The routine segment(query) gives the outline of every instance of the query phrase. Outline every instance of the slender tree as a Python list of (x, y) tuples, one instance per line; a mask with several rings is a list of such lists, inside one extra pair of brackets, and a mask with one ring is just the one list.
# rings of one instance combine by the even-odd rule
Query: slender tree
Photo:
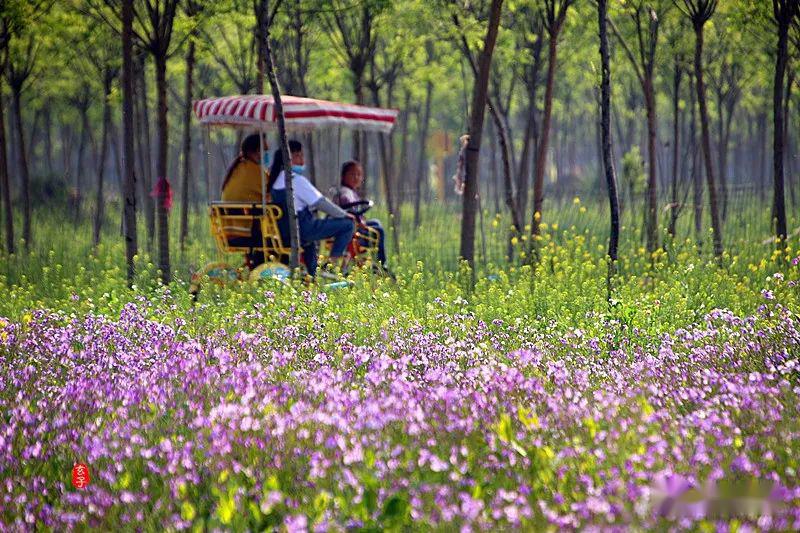
[(681, 207), (679, 201), (678, 189), (679, 179), (680, 145), (681, 141), (680, 132), (680, 91), (682, 78), (684, 73), (682, 63), (682, 58), (679, 54), (674, 57), (672, 96), (673, 132), (672, 137), (672, 159), (670, 216), (668, 228), (668, 233), (673, 240), (675, 238), (678, 215)]
[(528, 51), (530, 58), (523, 71), (522, 78), (527, 94), (527, 120), (523, 142), (517, 173), (517, 196), (518, 210), (523, 221), (527, 219), (528, 198), (530, 189), (531, 165), (532, 154), (536, 152), (538, 143), (537, 104), (537, 94), (540, 83), (542, 60), (542, 52), (544, 41), (543, 27), (540, 12), (533, 9), (524, 9), (523, 14), (523, 20), (527, 31), (518, 32), (520, 41), (518, 46)]
[(8, 64), (5, 70), (7, 79), (12, 93), (18, 164), (22, 189), (23, 215), (23, 237), (26, 249), (29, 249), (32, 243), (31, 206), (29, 169), (23, 123), (23, 113), (22, 96), (35, 69), (39, 49), (39, 45), (33, 35), (29, 34), (25, 42), (19, 50), (9, 50)]
[(265, 66), (266, 62), (265, 58), (266, 54), (265, 45), (267, 36), (263, 34), (264, 29), (269, 24), (268, 17), (268, 0), (252, 0), (252, 6), (256, 21), (255, 28), (255, 47), (257, 51), (256, 66), (257, 64), (256, 90), (258, 94), (264, 94)]
[[(418, 166), (414, 180), (414, 188), (415, 192), (414, 203), (414, 227), (419, 228), (421, 221), (420, 211), (422, 194), (422, 183), (427, 184), (427, 150), (433, 91), (433, 83), (429, 78), (426, 83), (424, 108), (422, 112), (422, 117), (420, 128), (420, 140)], [(429, 59), (431, 56), (431, 52), (429, 48)]]
[[(319, 21), (317, 10), (309, 9), (308, 4), (304, 5), (302, 0), (288, 0), (284, 2), (276, 2), (274, 9), (280, 4), (282, 8), (275, 13), (279, 21), (273, 27), (285, 30), (280, 38), (273, 39), (272, 44), (276, 63), (281, 66), (282, 80), (281, 87), (288, 94), (305, 97), (309, 96), (307, 83), (308, 73), (311, 66), (311, 52), (317, 48), (317, 41), (315, 37), (319, 32), (313, 31), (318, 27)], [(316, 185), (318, 177), (316, 157), (313, 134), (309, 132), (305, 135), (304, 150), (309, 171), (308, 176), (309, 180)]]
[(644, 99), (647, 123), (648, 172), (647, 177), (645, 220), (645, 234), (648, 253), (658, 249), (657, 189), (658, 185), (657, 172), (658, 168), (656, 152), (658, 129), (656, 98), (654, 81), (657, 49), (659, 40), (660, 18), (664, 11), (663, 3), (659, 0), (634, 0), (636, 1), (623, 3), (623, 8), (633, 23), (636, 46), (636, 55), (613, 21), (609, 24), (631, 65), (641, 88)]
[(89, 109), (91, 104), (92, 96), (90, 89), (90, 85), (84, 83), (79, 86), (77, 94), (73, 95), (69, 100), (73, 107), (77, 110), (80, 117), (80, 133), (77, 154), (77, 162), (74, 180), (74, 189), (71, 195), (71, 201), (73, 204), (73, 222), (76, 226), (80, 218), (83, 200), (83, 178), (85, 173), (84, 166), (87, 145), (91, 142), (91, 127), (89, 123)]
[[(266, 28), (271, 27), (283, 3), (283, 0), (275, 0), (271, 8), (269, 0), (252, 0), (253, 14), (254, 12), (256, 22), (254, 30), (254, 47), (257, 51), (256, 66), (257, 71), (256, 78), (256, 90), (258, 94), (265, 94), (264, 88), (264, 84), (266, 77), (266, 47), (267, 37), (265, 33)], [(302, 0), (292, 0), (292, 5), (285, 11), (292, 12), (299, 17), (299, 21), (291, 21), (290, 24), (299, 24), (302, 28), (304, 11), (300, 9)], [(286, 68), (292, 68), (288, 64)], [(276, 56), (280, 55), (276, 52)]]
[(695, 77), (692, 71), (689, 78), (689, 88), (691, 93), (690, 100), (690, 113), (689, 144), (691, 151), (691, 167), (693, 202), (693, 217), (695, 237), (698, 248), (702, 248), (703, 242), (703, 173), (703, 169), (700, 162), (701, 158), (701, 149), (697, 140), (697, 97)]
[(773, 156), (774, 182), (773, 209), (775, 220), (775, 231), (779, 247), (786, 247), (787, 227), (784, 184), (784, 150), (785, 146), (784, 111), (783, 103), (784, 95), (784, 82), (788, 57), (788, 35), (790, 26), (795, 18), (799, 16), (800, 6), (800, 0), (773, 0), (773, 14), (778, 30), (778, 37), (773, 89)]
[(197, 0), (186, 0), (184, 7), (186, 14), (193, 26), (189, 35), (185, 60), (186, 65), (185, 84), (185, 90), (183, 106), (183, 163), (181, 181), (181, 212), (179, 238), (181, 251), (185, 251), (185, 247), (188, 236), (189, 187), (192, 162), (191, 115), (193, 93), (194, 71), (196, 59), (196, 40), (198, 36), (197, 18), (203, 9), (203, 3)]
[(407, 190), (401, 187), (401, 184), (406, 184), (408, 175), (409, 147), (409, 129), (411, 101), (411, 93), (408, 87), (404, 87), (403, 92), (404, 96), (403, 100), (403, 104), (400, 115), (400, 151), (399, 156), (395, 162), (395, 166), (394, 170), (396, 177), (398, 206), (400, 209), (406, 198)]
[[(386, 87), (387, 97), (385, 103), (387, 107), (393, 107), (393, 91), (397, 80), (402, 73), (403, 65), (403, 50), (388, 51), (385, 39), (380, 39), (376, 47), (380, 52), (372, 55), (369, 61), (370, 73), (367, 85), (372, 95), (374, 105), (380, 107), (384, 105), (381, 95), (381, 88)], [(393, 173), (393, 143), (391, 134), (378, 133), (378, 138), (384, 191), (392, 229), (394, 250), (396, 254), (400, 254), (399, 241), (399, 214), (394, 196), (395, 187)], [(376, 63), (379, 56), (383, 59), (380, 66)]]
[(168, 137), (167, 62), (175, 17), (179, 0), (164, 0), (153, 5), (148, 2), (147, 13), (151, 23), (150, 50), (154, 58), (156, 79), (158, 150), (156, 169), (158, 181), (154, 189), (157, 200), (156, 218), (157, 222), (158, 262), (162, 281), (166, 284), (171, 281), (168, 216), (171, 199), (167, 177), (168, 147)]
[(109, 132), (111, 128), (111, 105), (110, 101), (113, 81), (117, 76), (119, 72), (119, 67), (114, 67), (109, 64), (106, 64), (103, 75), (103, 117), (100, 150), (97, 165), (97, 175), (96, 198), (95, 214), (93, 232), (93, 245), (97, 248), (101, 239), (102, 223), (104, 215), (104, 190), (105, 164), (107, 159)]
[[(15, 250), (13, 218), (13, 214), (8, 166), (8, 158), (6, 149), (5, 126), (5, 117), (3, 100), (0, 96), (0, 200), (2, 200), (4, 215), (5, 249), (8, 254), (13, 254)], [(4, 19), (0, 17), (0, 95), (2, 95), (2, 84), (7, 62), (7, 50), (6, 46), (3, 42), (6, 38), (7, 33)]]
[(552, 113), (557, 56), (558, 38), (565, 22), (568, 9), (574, 2), (574, 0), (543, 0), (541, 7), (541, 13), (542, 21), (548, 37), (548, 65), (545, 92), (541, 134), (538, 145), (535, 168), (533, 218), (532, 216), (531, 232), (532, 240), (536, 241), (540, 233), (540, 223), (544, 197), (544, 177), (547, 160)]
[(620, 225), (615, 171), (613, 163), (612, 142), (610, 124), (611, 107), (610, 103), (611, 95), (611, 79), (607, 29), (607, 0), (598, 0), (598, 12), (600, 47), (601, 65), (601, 134), (603, 169), (609, 198), (610, 214), (610, 229), (608, 249), (609, 267), (608, 285), (610, 289), (610, 280), (618, 254), (619, 229)]
[(718, 0), (682, 0), (683, 6), (681, 7), (676, 0), (676, 4), (688, 17), (692, 24), (695, 34), (694, 71), (701, 126), (701, 137), (703, 157), (709, 198), (709, 203), (713, 234), (713, 250), (716, 257), (720, 260), (723, 253), (721, 221), (719, 212), (717, 194), (710, 144), (710, 137), (703, 64), (704, 26), (714, 13), (717, 6)]
[(150, 117), (150, 112), (146, 71), (146, 62), (147, 54), (140, 46), (136, 46), (134, 56), (134, 91), (135, 119), (134, 123), (136, 134), (136, 154), (139, 167), (139, 192), (145, 222), (147, 249), (152, 253), (156, 230), (155, 200), (150, 193), (153, 182), (153, 174)]
[(723, 34), (715, 48), (716, 61), (711, 59), (712, 66), (709, 70), (709, 79), (711, 88), (715, 97), (717, 110), (717, 168), (719, 175), (720, 196), (723, 224), (726, 220), (728, 209), (728, 159), (732, 121), (733, 115), (740, 98), (744, 74), (741, 51), (731, 49), (732, 39)]
[[(20, 103), (18, 93), (22, 93), (22, 87), (31, 75), (35, 60), (35, 42), (29, 33), (28, 46), (21, 50), (13, 49), (12, 44), (24, 36), (26, 30), (42, 12), (46, 12), (49, 0), (6, 0), (0, 3), (0, 95), (2, 95), (2, 78), (8, 78), (14, 104), (14, 117), (18, 136), (24, 140), (21, 128), (21, 118), (18, 112)], [(5, 110), (3, 100), (0, 96), (0, 196), (5, 214), (5, 233), (6, 251), (10, 254), (15, 252), (15, 240), (13, 222), (13, 210), (9, 169), (9, 160), (14, 151), (6, 151)], [(19, 169), (22, 185), (23, 207), (23, 232), (26, 248), (30, 245), (31, 236), (30, 219), (30, 197), (26, 161), (24, 167)], [(25, 158), (24, 142), (17, 146), (17, 155)], [(12, 134), (8, 140), (11, 144), (16, 136)], [(21, 84), (16, 90), (12, 80)], [(22, 74), (25, 79), (17, 80)], [(29, 67), (31, 71), (25, 74)]]
[[(286, 131), (285, 118), (281, 97), (280, 85), (275, 71), (270, 40), (270, 28), (274, 15), (267, 18), (265, 27), (261, 28), (261, 33), (264, 37), (265, 63), (267, 77), (269, 81), (275, 105), (278, 123), (280, 149), (282, 152), (286, 186), (287, 209), (288, 213), (291, 251), (290, 256), (290, 268), (294, 271), (299, 267), (299, 232), (294, 205), (292, 164)], [(269, 12), (268, 1), (265, 8)]]
[[(522, 220), (519, 213), (512, 173), (513, 159), (512, 148), (513, 144), (510, 139), (508, 116), (510, 112), (511, 100), (517, 75), (513, 75), (507, 95), (503, 99), (499, 72), (492, 76), (490, 68), (490, 77), (489, 92), (486, 99), (488, 110), (497, 136), (502, 165), (503, 188), (505, 203), (511, 214), (511, 226), (508, 238), (508, 257), (513, 258), (513, 239), (522, 233)], [(462, 50), (471, 68), (474, 77), (477, 78), (479, 74), (479, 68), (457, 15), (452, 18), (456, 27), (460, 29), (460, 41)]]
[(123, 0), (121, 12), (122, 28), (122, 44), (123, 64), (122, 77), (123, 107), (123, 164), (124, 168), (123, 185), (123, 208), (124, 236), (126, 252), (127, 272), (127, 279), (130, 287), (134, 282), (135, 274), (135, 257), (138, 252), (138, 244), (136, 218), (136, 179), (134, 169), (134, 110), (133, 25), (133, 0)]
[(657, 175), (658, 168), (656, 151), (657, 139), (657, 130), (656, 97), (654, 83), (654, 77), (659, 34), (659, 12), (652, 6), (641, 0), (629, 5), (628, 12), (634, 23), (638, 48), (638, 61), (631, 60), (643, 91), (647, 121), (648, 173), (646, 193), (647, 197), (646, 215), (645, 219), (647, 250), (652, 253), (658, 248), (657, 189), (658, 182)]
[(474, 248), (476, 209), (478, 205), (478, 173), (479, 155), (484, 119), (484, 113), (487, 100), (490, 70), (492, 57), (497, 38), (502, 10), (503, 0), (492, 0), (490, 8), (487, 28), (482, 49), (478, 57), (478, 68), (473, 90), (469, 128), (470, 136), (466, 150), (465, 165), (465, 184), (463, 200), (460, 252), (460, 257), (474, 267)]

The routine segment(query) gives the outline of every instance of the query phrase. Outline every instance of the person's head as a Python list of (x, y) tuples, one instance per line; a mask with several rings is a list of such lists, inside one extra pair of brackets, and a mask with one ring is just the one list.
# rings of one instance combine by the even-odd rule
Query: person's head
[[(304, 165), (304, 158), (302, 144), (296, 140), (289, 140), (288, 143), (293, 171), (300, 173), (302, 172)], [(271, 168), (270, 169), (270, 180), (269, 187), (271, 188), (281, 171), (283, 171), (283, 153), (281, 149), (277, 149), (274, 154)]]
[(291, 162), (293, 166), (304, 166), (305, 164), (302, 144), (296, 140), (289, 140), (288, 144), (291, 158)]
[(362, 165), (357, 161), (351, 160), (343, 163), (341, 170), (341, 185), (342, 185), (351, 189), (356, 190), (362, 185), (364, 178)]
[(263, 145), (264, 154), (268, 154), (268, 145), (266, 135), (255, 133), (250, 135), (249, 135), (242, 140), (240, 147), (240, 156), (257, 163), (262, 162), (262, 141)]
[[(254, 133), (244, 138), (241, 142), (239, 154), (229, 167), (224, 178), (222, 188), (224, 189), (228, 183), (236, 167), (243, 161), (248, 160), (257, 164), (261, 164), (265, 167), (269, 166), (269, 155), (267, 139), (264, 134)], [(263, 143), (263, 159), (262, 156), (262, 141)]]

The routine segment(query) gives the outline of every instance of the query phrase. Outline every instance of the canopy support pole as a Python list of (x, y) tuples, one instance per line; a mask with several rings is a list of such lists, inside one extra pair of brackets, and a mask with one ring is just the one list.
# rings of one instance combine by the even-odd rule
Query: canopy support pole
[(339, 185), (336, 179), (336, 170), (341, 168), (341, 134), (342, 130), (341, 126), (337, 126), (336, 130), (337, 132), (337, 140), (336, 161), (336, 165), (333, 172), (334, 176), (333, 182), (336, 183), (338, 188)]
[(259, 163), (261, 183), (261, 193), (262, 215), (266, 212), (266, 198), (267, 194), (266, 185), (266, 171), (269, 170), (264, 168), (265, 138), (266, 132), (263, 128), (259, 130), (260, 159)]
[(206, 184), (207, 204), (212, 201), (211, 195), (210, 164), (211, 151), (210, 144), (210, 126), (206, 126), (203, 130), (203, 149), (205, 153), (204, 162), (205, 178)]

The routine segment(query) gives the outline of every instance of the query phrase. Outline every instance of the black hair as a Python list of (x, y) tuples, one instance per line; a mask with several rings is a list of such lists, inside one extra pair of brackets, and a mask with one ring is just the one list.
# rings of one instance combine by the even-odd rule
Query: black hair
[[(271, 190), (278, 176), (283, 169), (284, 164), (283, 159), (283, 151), (279, 149), (275, 151), (272, 163), (270, 168), (269, 177), (268, 190)], [(288, 141), (289, 149), (291, 154), (302, 151), (302, 144), (298, 141), (293, 139)]]
[(260, 153), (261, 149), (261, 141), (263, 137), (263, 144), (265, 151), (268, 147), (267, 139), (265, 135), (257, 133), (253, 133), (244, 138), (240, 145), (240, 151), (236, 158), (232, 163), (228, 169), (222, 185), (223, 190), (232, 176), (233, 172), (238, 165), (245, 160), (248, 154), (256, 153)]
[(347, 173), (353, 168), (357, 166), (361, 165), (359, 161), (355, 160), (349, 160), (343, 164), (341, 168), (340, 181), (343, 186), (344, 184), (344, 179)]
[(260, 153), (261, 149), (261, 140), (263, 137), (263, 142), (265, 149), (268, 148), (266, 137), (257, 133), (249, 135), (242, 140), (240, 147), (240, 152), (245, 155), (251, 153), (257, 152)]

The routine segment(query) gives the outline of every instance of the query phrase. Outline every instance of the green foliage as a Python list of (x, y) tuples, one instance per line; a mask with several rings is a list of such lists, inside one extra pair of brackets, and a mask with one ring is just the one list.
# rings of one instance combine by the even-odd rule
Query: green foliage
[(641, 191), (646, 178), (644, 167), (644, 163), (638, 145), (634, 145), (630, 149), (623, 157), (622, 164), (622, 176), (623, 182), (631, 194), (635, 194)]

